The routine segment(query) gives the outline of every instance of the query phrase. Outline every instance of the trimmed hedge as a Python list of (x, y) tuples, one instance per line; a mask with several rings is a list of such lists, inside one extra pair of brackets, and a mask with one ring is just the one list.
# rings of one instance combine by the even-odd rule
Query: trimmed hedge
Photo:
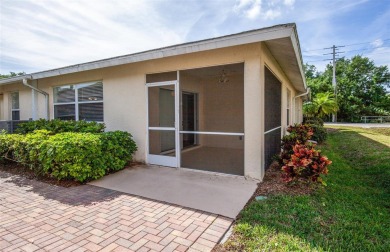
[(133, 153), (138, 149), (130, 133), (120, 131), (108, 132), (99, 134), (67, 132), (55, 134), (46, 130), (38, 130), (25, 135), (11, 134), (0, 134), (0, 158), (12, 160), (22, 164), (27, 165), (37, 173), (49, 175), (58, 179), (72, 179), (82, 182), (99, 178), (110, 172), (122, 169), (132, 158)]
[(92, 122), (82, 121), (84, 120), (78, 121), (74, 121), (70, 120), (68, 121), (56, 119), (52, 120), (39, 119), (41, 120), (31, 121), (19, 124), (15, 132), (21, 134), (25, 134), (34, 132), (36, 130), (46, 130), (54, 133), (54, 134), (58, 133), (69, 132), (92, 133), (103, 133), (106, 126), (102, 123)]

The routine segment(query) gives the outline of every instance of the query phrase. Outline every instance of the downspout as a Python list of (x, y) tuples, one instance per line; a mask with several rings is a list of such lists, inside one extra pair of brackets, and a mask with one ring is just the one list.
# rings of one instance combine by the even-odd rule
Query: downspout
[(294, 102), (294, 107), (296, 103), (296, 98), (304, 96), (309, 94), (310, 97), (310, 88), (308, 87), (306, 92), (296, 96), (293, 98)]
[(309, 89), (308, 87), (306, 92), (301, 94), (294, 97), (294, 101), (295, 103), (295, 99), (302, 96), (308, 95), (310, 92), (310, 87)]
[(27, 78), (23, 78), (23, 85), (28, 87), (44, 95), (45, 97), (46, 116), (46, 119), (49, 120), (49, 94), (29, 84), (28, 85), (28, 80)]

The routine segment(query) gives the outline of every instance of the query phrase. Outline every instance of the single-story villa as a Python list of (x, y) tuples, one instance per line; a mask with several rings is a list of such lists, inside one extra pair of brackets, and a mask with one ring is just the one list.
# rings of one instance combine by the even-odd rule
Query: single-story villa
[(280, 138), (285, 132), (288, 125), (302, 121), (302, 102), (307, 93), (299, 41), (295, 24), (285, 24), (214, 38), (171, 46), (143, 52), (90, 62), (0, 80), (0, 119), (3, 123), (44, 118), (50, 119), (81, 120), (104, 122), (108, 131), (117, 130), (129, 131), (133, 136), (139, 147), (134, 160), (158, 165), (245, 176), (261, 180), (274, 155), (280, 151)]

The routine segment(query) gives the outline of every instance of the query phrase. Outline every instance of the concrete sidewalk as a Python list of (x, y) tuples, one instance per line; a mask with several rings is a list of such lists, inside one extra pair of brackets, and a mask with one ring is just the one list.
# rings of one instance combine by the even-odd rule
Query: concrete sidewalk
[(330, 123), (326, 122), (328, 123), (324, 123), (324, 126), (342, 126), (353, 127), (370, 128), (388, 128), (390, 127), (390, 123)]
[(114, 174), (109, 175), (99, 180), (88, 183), (91, 185), (106, 188), (165, 202), (208, 212), (228, 217), (234, 219), (240, 212), (256, 190), (258, 181), (248, 180), (243, 177), (235, 176), (228, 176), (167, 167), (144, 165), (128, 168)]

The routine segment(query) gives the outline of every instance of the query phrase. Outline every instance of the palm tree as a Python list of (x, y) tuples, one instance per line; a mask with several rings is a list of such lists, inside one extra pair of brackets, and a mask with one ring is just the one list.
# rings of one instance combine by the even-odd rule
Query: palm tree
[(337, 112), (338, 108), (338, 106), (333, 94), (329, 92), (325, 92), (327, 93), (317, 93), (315, 98), (314, 98), (312, 102), (308, 102), (304, 104), (304, 112), (306, 116), (311, 117), (321, 117)]

